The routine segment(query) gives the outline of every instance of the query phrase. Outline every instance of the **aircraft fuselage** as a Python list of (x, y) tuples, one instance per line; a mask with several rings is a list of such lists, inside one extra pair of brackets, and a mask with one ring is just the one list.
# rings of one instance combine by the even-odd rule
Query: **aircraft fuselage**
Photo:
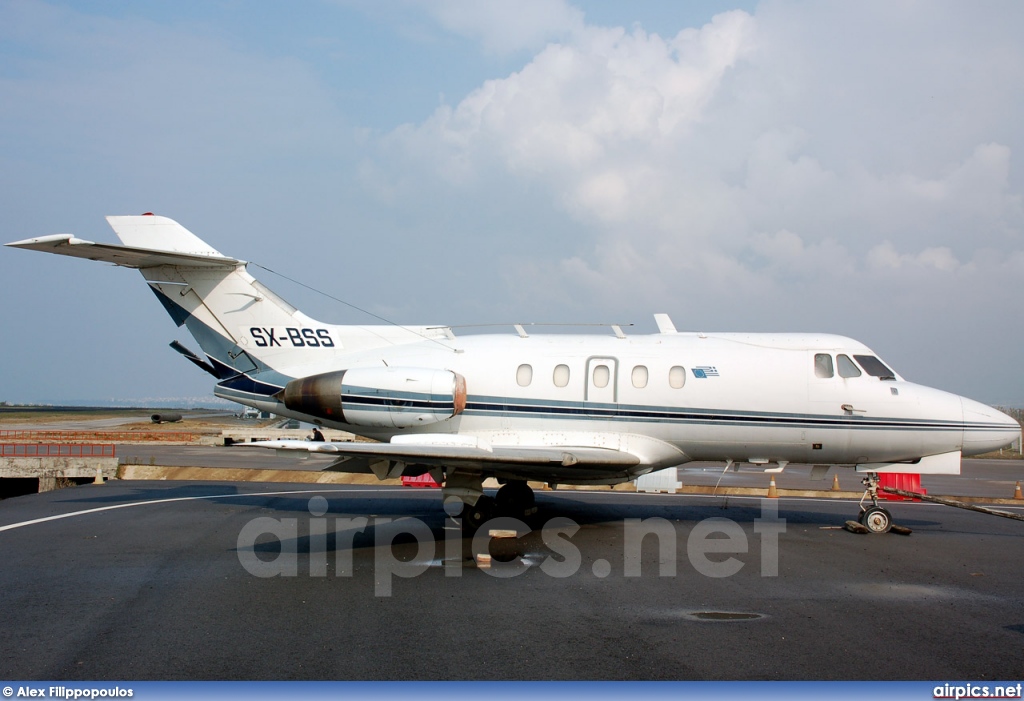
[[(429, 391), (369, 395), (354, 391), (342, 401), (342, 415), (377, 416), (381, 425), (369, 426), (365, 417), (353, 422), (292, 411), (271, 398), (243, 397), (236, 391), (218, 390), (218, 394), (240, 401), (255, 400), (271, 411), (386, 441), (400, 435), (441, 433), (474, 436), (491, 445), (580, 445), (643, 453), (645, 468), (658, 468), (694, 460), (774, 463), (874, 464), (878, 471), (919, 471), (922, 466), (878, 467), (947, 453), (980, 454), (1006, 445), (1019, 437), (1019, 425), (1004, 414), (972, 400), (907, 381), (881, 364), (874, 352), (856, 340), (834, 335), (664, 333), (623, 337), (593, 335), (470, 335), (349, 353), (332, 348), (331, 357), (318, 359), (320, 373), (332, 369), (386, 368), (398, 373), (412, 369), (446, 370), (465, 378), (465, 406), (454, 416), (445, 402), (431, 404)], [(959, 472), (958, 459), (926, 466), (927, 472)], [(409, 425), (409, 415), (430, 417), (420, 425)]]

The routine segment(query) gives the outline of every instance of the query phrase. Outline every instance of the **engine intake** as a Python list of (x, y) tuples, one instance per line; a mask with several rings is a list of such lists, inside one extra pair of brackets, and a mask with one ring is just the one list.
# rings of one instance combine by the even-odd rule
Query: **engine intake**
[(374, 367), (370, 368), (356, 368), (310, 376), (290, 381), (279, 396), (288, 409), (312, 416), (359, 426), (382, 428), (406, 428), (442, 422), (461, 414), (466, 405), (466, 383), (464, 377), (452, 371), (424, 368)]

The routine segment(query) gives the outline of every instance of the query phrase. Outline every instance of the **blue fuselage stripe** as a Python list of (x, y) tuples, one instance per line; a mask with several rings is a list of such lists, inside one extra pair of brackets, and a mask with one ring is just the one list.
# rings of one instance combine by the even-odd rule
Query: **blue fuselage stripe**
[(486, 416), (491, 415), (599, 419), (609, 420), (732, 426), (757, 426), (811, 428), (843, 428), (877, 430), (927, 430), (932, 431), (969, 430), (1001, 430), (1007, 428), (1001, 424), (919, 420), (894, 418), (869, 419), (861, 417), (844, 418), (819, 415), (764, 413), (745, 413), (699, 409), (677, 409), (665, 407), (634, 407), (619, 405), (571, 403), (543, 404), (503, 402), (498, 398), (488, 398), (489, 401), (468, 401), (464, 414)]

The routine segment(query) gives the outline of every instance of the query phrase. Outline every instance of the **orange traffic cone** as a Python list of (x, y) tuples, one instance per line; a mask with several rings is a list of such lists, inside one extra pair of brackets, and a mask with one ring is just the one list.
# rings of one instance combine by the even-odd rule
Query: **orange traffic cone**
[(1024, 495), (1022, 493), (1020, 481), (1017, 481), (1015, 486), (1014, 497), (1012, 497), (1016, 500), (1020, 500), (1024, 499)]
[(833, 482), (831, 487), (832, 491), (840, 491), (840, 483), (839, 485), (838, 475), (834, 475)]
[(777, 488), (774, 476), (771, 476), (770, 484), (768, 489), (767, 498), (778, 498)]

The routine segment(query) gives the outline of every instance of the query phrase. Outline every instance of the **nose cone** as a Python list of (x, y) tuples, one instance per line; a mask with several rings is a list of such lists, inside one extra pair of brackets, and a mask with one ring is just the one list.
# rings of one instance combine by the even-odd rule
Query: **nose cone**
[(998, 450), (1021, 440), (1021, 425), (1013, 418), (989, 406), (966, 398), (962, 398), (964, 427), (964, 438), (963, 455), (976, 455)]

